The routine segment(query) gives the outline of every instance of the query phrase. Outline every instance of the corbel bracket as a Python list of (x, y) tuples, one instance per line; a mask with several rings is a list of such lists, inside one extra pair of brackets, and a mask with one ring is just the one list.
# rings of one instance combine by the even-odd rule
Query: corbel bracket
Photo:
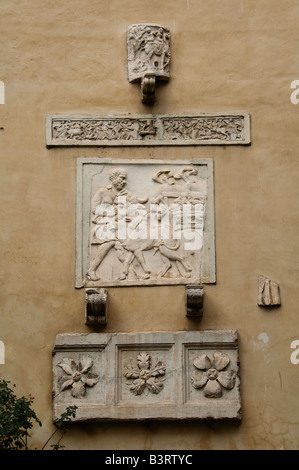
[(145, 104), (150, 104), (150, 105), (154, 104), (155, 100), (155, 96), (156, 78), (154, 75), (145, 75), (141, 80), (141, 82), (142, 102)]
[(106, 289), (102, 288), (97, 289), (95, 288), (89, 288), (85, 290), (86, 297), (85, 316), (85, 321), (86, 325), (107, 325), (107, 308), (108, 294)]
[(203, 301), (204, 291), (203, 286), (197, 285), (187, 285), (185, 289), (186, 316), (189, 317), (197, 317), (201, 318), (203, 314)]
[(128, 78), (131, 83), (141, 82), (142, 103), (152, 105), (155, 101), (155, 92), (157, 80), (167, 81), (170, 76), (170, 33), (169, 29), (157, 24), (134, 24), (128, 28), (127, 37), (128, 63)]

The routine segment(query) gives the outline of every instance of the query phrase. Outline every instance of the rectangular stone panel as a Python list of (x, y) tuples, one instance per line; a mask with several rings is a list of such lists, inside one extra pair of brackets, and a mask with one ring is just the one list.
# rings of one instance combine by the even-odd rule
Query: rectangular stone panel
[(195, 331), (136, 333), (117, 333), (65, 334), (57, 335), (53, 351), (53, 416), (56, 421), (68, 406), (77, 405), (76, 421), (141, 420), (162, 420), (241, 419), (241, 405), (237, 330), (217, 330), (215, 331)]
[(214, 283), (216, 279), (215, 266), (214, 213), (213, 164), (212, 159), (182, 160), (111, 160), (78, 158), (77, 178), (77, 234), (76, 265), (76, 287), (91, 287), (150, 285), (166, 285)]
[(216, 113), (177, 115), (154, 115), (150, 114), (134, 115), (133, 114), (92, 116), (80, 115), (48, 115), (46, 121), (46, 138), (48, 147), (61, 146), (113, 146), (196, 145), (245, 145), (250, 144), (250, 115), (246, 113)]

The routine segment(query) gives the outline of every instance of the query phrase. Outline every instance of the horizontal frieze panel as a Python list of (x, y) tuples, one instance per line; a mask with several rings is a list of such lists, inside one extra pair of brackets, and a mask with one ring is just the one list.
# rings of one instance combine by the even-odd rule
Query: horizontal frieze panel
[(62, 334), (57, 336), (53, 350), (53, 400), (54, 422), (68, 406), (78, 406), (75, 421), (103, 421), (114, 420), (118, 421), (159, 420), (197, 420), (210, 419), (215, 420), (228, 419), (237, 420), (241, 419), (241, 408), (238, 345), (238, 334), (236, 330), (199, 331), (116, 333)]
[(246, 113), (204, 113), (202, 114), (174, 115), (135, 115), (131, 114), (121, 115), (97, 115), (93, 116), (81, 115), (48, 115), (46, 125), (47, 147), (60, 146), (134, 146), (175, 145), (250, 145), (250, 115)]

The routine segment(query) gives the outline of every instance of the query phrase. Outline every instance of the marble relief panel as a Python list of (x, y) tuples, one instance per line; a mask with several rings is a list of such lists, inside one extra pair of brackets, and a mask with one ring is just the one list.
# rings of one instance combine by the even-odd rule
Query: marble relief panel
[(78, 166), (77, 246), (77, 287), (183, 284), (215, 283), (214, 226), (213, 175), (213, 161), (208, 159), (193, 161), (121, 161), (113, 162), (94, 159), (93, 160), (79, 159)]
[(159, 146), (218, 145), (247, 145), (251, 143), (250, 114), (242, 112), (243, 113), (213, 113), (182, 115), (170, 115), (148, 114), (136, 115), (132, 114), (120, 115), (96, 115), (92, 116), (74, 115), (48, 115), (46, 121), (46, 133), (47, 147), (63, 146), (76, 147), (84, 146), (88, 147), (97, 146)]
[(241, 404), (238, 347), (238, 334), (236, 330), (199, 331), (115, 333), (65, 334), (57, 335), (53, 351), (53, 405), (54, 421), (70, 405), (77, 405), (76, 421), (137, 420), (198, 419), (241, 419)]

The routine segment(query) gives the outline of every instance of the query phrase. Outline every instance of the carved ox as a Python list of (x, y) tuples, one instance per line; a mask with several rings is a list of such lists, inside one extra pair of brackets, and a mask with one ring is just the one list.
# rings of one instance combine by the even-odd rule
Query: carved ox
[[(151, 271), (145, 261), (144, 252), (149, 250), (154, 249), (154, 256), (159, 251), (162, 256), (163, 266), (157, 275), (162, 277), (171, 269), (172, 265), (170, 261), (175, 261), (181, 275), (188, 277), (190, 277), (191, 267), (184, 256), (179, 254), (177, 250), (181, 244), (178, 240), (174, 246), (169, 246), (162, 240), (140, 240), (126, 239), (126, 240), (116, 242), (115, 247), (118, 252), (118, 257), (123, 264), (123, 268), (121, 276), (121, 279), (125, 279), (128, 275), (130, 267), (134, 260), (136, 259), (142, 268), (145, 274), (142, 278), (146, 279), (150, 278)], [(182, 273), (179, 266), (183, 266), (184, 272)]]

